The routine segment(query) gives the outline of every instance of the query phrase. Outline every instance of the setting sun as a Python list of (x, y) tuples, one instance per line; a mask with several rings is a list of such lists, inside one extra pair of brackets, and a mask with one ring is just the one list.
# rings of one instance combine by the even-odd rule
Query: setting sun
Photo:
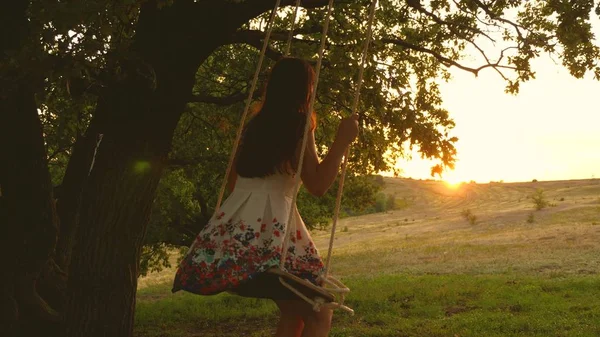
[(450, 189), (455, 189), (459, 187), (464, 182), (460, 180), (447, 179), (443, 179), (443, 180), (447, 187), (452, 188)]

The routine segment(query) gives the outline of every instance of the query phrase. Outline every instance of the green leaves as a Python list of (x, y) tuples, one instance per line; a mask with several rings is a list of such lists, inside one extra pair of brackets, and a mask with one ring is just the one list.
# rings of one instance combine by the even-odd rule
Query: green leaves
[[(520, 84), (535, 78), (532, 60), (546, 54), (556, 56), (574, 77), (582, 77), (591, 72), (600, 79), (600, 52), (591, 25), (592, 10), (600, 16), (600, 5), (591, 0), (541, 0), (465, 1), (435, 0), (408, 5), (406, 1), (380, 0), (373, 29), (373, 40), (367, 59), (358, 110), (361, 131), (350, 155), (350, 175), (369, 175), (394, 169), (397, 159), (410, 155), (410, 149), (418, 149), (421, 155), (436, 161), (432, 175), (454, 165), (456, 154), (452, 112), (445, 110), (438, 83), (450, 79), (449, 67), (456, 67), (476, 75), (483, 71), (493, 71), (506, 80), (506, 92), (518, 94)], [(142, 60), (132, 47), (141, 5), (151, 11), (167, 11), (179, 1), (165, 0), (146, 2), (135, 0), (112, 1), (88, 0), (80, 2), (32, 0), (28, 12), (31, 37), (27, 44), (2, 56), (0, 78), (14, 80), (41, 78), (37, 95), (54, 183), (59, 183), (69, 158), (71, 146), (86, 129), (96, 104), (97, 95), (105, 87), (131, 76), (138, 76), (148, 91), (161, 87), (149, 60)], [(189, 241), (210, 216), (231, 149), (243, 106), (257, 62), (265, 13), (256, 10), (257, 19), (244, 25), (243, 30), (253, 30), (257, 35), (212, 32), (206, 41), (189, 40), (190, 45), (208, 43), (220, 46), (198, 67), (193, 92), (180, 94), (190, 99), (175, 133), (167, 171), (160, 186), (147, 239), (156, 263), (165, 257), (159, 253), (161, 243), (179, 244)], [(315, 109), (319, 115), (316, 135), (320, 156), (324, 155), (334, 138), (340, 118), (349, 114), (357, 84), (362, 45), (367, 27), (367, 2), (336, 2), (327, 42)], [(301, 9), (291, 51), (293, 56), (315, 61), (324, 17), (324, 8)], [(346, 185), (348, 195), (345, 213), (353, 214), (370, 204), (378, 190), (359, 178), (351, 178)], [(316, 200), (302, 192), (300, 205), (309, 225), (318, 226), (331, 218), (331, 195)], [(286, 6), (277, 17), (265, 65), (268, 69), (283, 52), (292, 9)], [(189, 2), (190, 10), (209, 10), (212, 1)], [(174, 58), (190, 57), (185, 50), (157, 51)], [(253, 2), (228, 0), (228, 5), (252, 7)], [(268, 73), (266, 69), (261, 75), (259, 88), (265, 83)], [(232, 18), (215, 16), (215, 22)], [(144, 36), (149, 39), (162, 37)]]
[[(590, 0), (568, 1), (552, 0), (554, 1), (536, 1), (525, 6), (519, 13), (519, 21), (531, 36), (523, 37), (522, 56), (515, 59), (515, 64), (519, 70), (527, 68), (531, 59), (538, 56), (540, 51), (545, 51), (558, 56), (564, 65), (574, 77), (581, 78), (588, 72), (594, 73), (598, 79), (600, 72), (600, 49), (595, 43), (595, 37), (592, 31), (590, 16), (595, 1)], [(523, 80), (529, 80), (526, 76)]]

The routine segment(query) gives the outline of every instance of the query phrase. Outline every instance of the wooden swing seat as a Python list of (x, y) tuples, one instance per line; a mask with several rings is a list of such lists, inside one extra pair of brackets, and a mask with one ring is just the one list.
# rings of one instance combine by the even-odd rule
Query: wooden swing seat
[[(278, 276), (281, 284), (311, 305), (313, 310), (318, 312), (322, 308), (341, 309), (348, 312), (353, 315), (354, 311), (343, 304), (346, 295), (351, 290), (338, 280), (330, 276), (318, 279), (324, 286), (318, 286), (307, 280), (301, 278), (277, 267), (271, 267), (267, 272)], [(301, 291), (300, 288), (301, 287), (309, 291)], [(307, 293), (313, 293), (308, 296)]]

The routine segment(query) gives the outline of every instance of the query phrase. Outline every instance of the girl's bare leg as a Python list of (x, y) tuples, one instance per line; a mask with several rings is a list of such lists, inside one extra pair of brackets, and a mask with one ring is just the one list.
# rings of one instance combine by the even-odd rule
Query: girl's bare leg
[(303, 317), (304, 323), (304, 329), (301, 337), (328, 337), (331, 327), (331, 322), (333, 313), (333, 309), (327, 309), (323, 308), (318, 312), (313, 311), (309, 306), (308, 310)]
[(276, 337), (301, 337), (304, 326), (302, 311), (305, 305), (302, 301), (296, 300), (275, 300), (276, 303), (280, 310), (280, 318), (275, 336)]

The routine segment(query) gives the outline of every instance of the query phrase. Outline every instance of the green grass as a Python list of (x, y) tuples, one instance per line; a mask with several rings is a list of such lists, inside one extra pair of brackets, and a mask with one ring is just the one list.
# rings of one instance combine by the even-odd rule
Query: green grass
[(193, 336), (195, 332), (202, 332), (201, 336), (218, 336), (221, 330), (233, 330), (239, 332), (254, 326), (261, 328), (273, 325), (268, 321), (276, 319), (277, 308), (269, 301), (265, 300), (244, 298), (227, 294), (221, 294), (214, 296), (199, 296), (183, 292), (179, 292), (175, 294), (170, 294), (170, 284), (163, 284), (148, 287), (139, 291), (136, 309), (135, 328), (135, 336), (155, 337), (162, 336)]
[[(373, 277), (364, 276), (344, 279), (345, 283), (353, 290), (346, 303), (356, 311), (355, 317), (340, 312), (335, 315), (331, 336), (345, 337), (356, 336), (462, 336), (545, 336), (600, 336), (600, 276), (539, 277), (512, 275), (450, 275), (384, 275)], [(170, 295), (157, 301), (153, 296), (169, 291), (168, 286), (155, 286), (140, 291), (136, 319), (136, 336), (269, 336), (273, 331), (277, 317), (275, 306), (267, 300), (248, 299), (225, 294), (209, 297), (198, 296), (185, 293)]]

